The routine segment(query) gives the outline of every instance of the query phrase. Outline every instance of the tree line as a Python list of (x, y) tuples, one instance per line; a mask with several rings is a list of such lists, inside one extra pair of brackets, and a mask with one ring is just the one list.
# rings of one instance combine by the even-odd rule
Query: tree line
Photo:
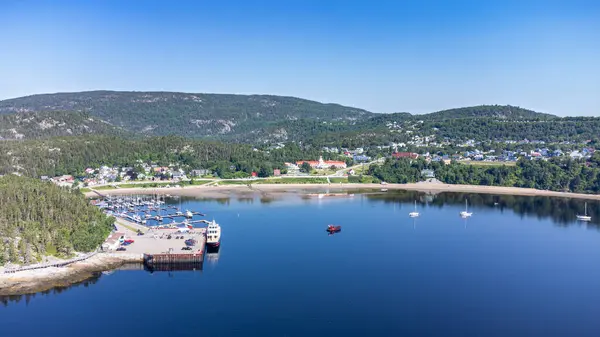
[(38, 261), (45, 255), (67, 256), (75, 251), (82, 252), (92, 251), (102, 243), (111, 231), (114, 218), (107, 216), (96, 207), (90, 204), (80, 192), (64, 188), (32, 178), (8, 175), (0, 178), (0, 265), (8, 262), (30, 264)]
[(155, 163), (162, 166), (173, 165), (187, 169), (210, 169), (215, 172), (222, 178), (242, 177), (249, 176), (251, 172), (256, 172), (263, 176), (272, 176), (274, 169), (285, 170), (285, 162), (294, 162), (300, 160), (317, 160), (321, 155), (325, 159), (341, 159), (339, 155), (326, 152), (315, 146), (301, 146), (294, 143), (288, 143), (282, 148), (269, 150), (265, 148), (260, 150), (248, 145), (185, 138), (174, 136), (139, 138), (134, 139), (104, 136), (80, 136), (76, 137), (51, 138), (42, 140), (8, 141), (0, 142), (0, 174), (8, 174), (18, 172), (30, 177), (53, 176), (68, 174), (82, 177), (86, 168), (96, 168), (102, 166), (136, 167), (143, 163)]
[(369, 174), (383, 181), (394, 183), (410, 183), (424, 180), (422, 170), (429, 169), (434, 170), (436, 179), (444, 183), (455, 184), (482, 185), (533, 188), (544, 190), (584, 193), (600, 193), (600, 153), (595, 155), (588, 161), (566, 159), (534, 160), (520, 159), (515, 166), (502, 165), (492, 166), (467, 165), (462, 163), (452, 162), (448, 165), (438, 162), (427, 162), (423, 159), (413, 160), (401, 158), (397, 160), (389, 159), (382, 165), (372, 165), (369, 169)]

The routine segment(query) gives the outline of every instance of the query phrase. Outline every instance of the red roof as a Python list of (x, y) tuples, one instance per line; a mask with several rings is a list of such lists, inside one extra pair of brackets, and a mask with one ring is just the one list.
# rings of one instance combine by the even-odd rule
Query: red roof
[(342, 161), (325, 161), (325, 164), (330, 165), (346, 165), (346, 163)]
[(395, 152), (391, 154), (393, 155), (392, 156), (398, 159), (399, 158), (410, 158), (414, 159), (418, 158), (418, 154), (417, 153), (403, 152)]
[(303, 164), (305, 162), (311, 165), (311, 166), (315, 166), (318, 165), (319, 162), (317, 161), (298, 161), (295, 163), (299, 166)]

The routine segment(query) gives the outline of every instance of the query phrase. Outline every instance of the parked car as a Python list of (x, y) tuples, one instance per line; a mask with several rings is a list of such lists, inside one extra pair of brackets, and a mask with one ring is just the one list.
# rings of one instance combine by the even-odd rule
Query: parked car
[(192, 250), (192, 248), (190, 247), (182, 247), (182, 250)]
[(118, 251), (126, 251), (126, 248), (124, 247), (119, 247), (115, 250)]

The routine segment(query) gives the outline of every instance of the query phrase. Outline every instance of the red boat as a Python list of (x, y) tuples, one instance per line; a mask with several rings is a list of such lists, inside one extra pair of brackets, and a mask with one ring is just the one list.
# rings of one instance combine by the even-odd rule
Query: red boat
[(340, 232), (341, 230), (341, 226), (328, 225), (327, 230), (329, 233), (333, 233)]

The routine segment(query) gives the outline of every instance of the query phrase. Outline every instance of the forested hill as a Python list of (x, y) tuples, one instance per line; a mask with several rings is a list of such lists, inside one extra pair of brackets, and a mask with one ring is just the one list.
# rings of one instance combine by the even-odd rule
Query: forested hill
[(137, 92), (91, 91), (92, 92), (64, 93), (36, 95), (0, 101), (0, 114), (9, 114), (29, 112), (60, 111), (72, 111), (85, 112), (114, 126), (138, 133), (152, 135), (166, 135), (173, 134), (191, 137), (217, 136), (250, 132), (259, 129), (268, 123), (306, 119), (325, 121), (350, 122), (370, 117), (373, 113), (360, 109), (347, 107), (336, 104), (325, 104), (300, 98), (266, 95), (198, 94), (167, 92)]
[(262, 95), (197, 94), (166, 92), (138, 92), (93, 91), (87, 92), (36, 95), (0, 101), (0, 139), (36, 139), (49, 137), (94, 134), (128, 136), (155, 136), (174, 135), (192, 138), (206, 138), (223, 141), (258, 144), (294, 141), (318, 145), (355, 146), (382, 145), (390, 142), (409, 142), (412, 136), (436, 135), (451, 139), (518, 139), (530, 138), (549, 141), (556, 140), (578, 141), (590, 138), (600, 119), (586, 119), (581, 117), (563, 118), (509, 105), (486, 105), (458, 108), (425, 114), (396, 113), (390, 114), (379, 114), (360, 109), (333, 104), (325, 104), (300, 98)]
[(444, 110), (427, 114), (414, 116), (414, 117), (426, 119), (443, 119), (466, 118), (483, 118), (512, 119), (541, 119), (556, 118), (557, 116), (549, 114), (537, 112), (523, 108), (507, 105), (479, 105), (481, 106), (466, 107)]
[(478, 106), (464, 107), (443, 110), (431, 113), (419, 114), (413, 114), (404, 112), (400, 113), (382, 114), (375, 114), (370, 119), (374, 124), (392, 121), (420, 120), (429, 121), (442, 121), (456, 119), (479, 119), (484, 118), (488, 120), (510, 121), (529, 120), (545, 120), (559, 118), (555, 115), (533, 111), (519, 107), (508, 105), (482, 105)]
[(8, 175), (0, 178), (0, 266), (9, 261), (14, 263), (25, 264), (37, 262), (45, 255), (67, 256), (75, 251), (84, 252), (92, 251), (102, 243), (111, 231), (114, 219), (107, 217), (96, 207), (90, 204), (80, 192), (59, 187), (51, 183), (42, 182), (38, 179)]
[(0, 140), (5, 139), (21, 139), (44, 138), (59, 136), (68, 136), (94, 134), (115, 135), (126, 135), (127, 131), (109, 124), (84, 112), (71, 112), (57, 111), (55, 112), (42, 112), (38, 113), (30, 112), (14, 114), (0, 114)]

